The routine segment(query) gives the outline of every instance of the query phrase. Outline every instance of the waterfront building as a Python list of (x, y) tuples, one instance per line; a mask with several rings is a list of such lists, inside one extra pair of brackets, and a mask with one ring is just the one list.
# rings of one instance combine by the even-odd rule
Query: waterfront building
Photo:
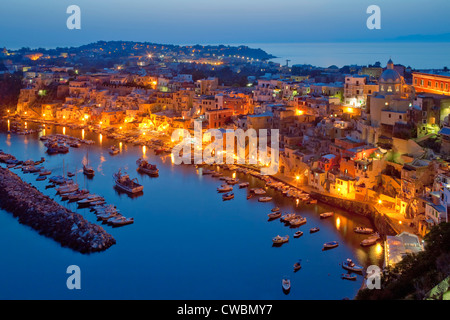
[(422, 92), (438, 94), (445, 95), (450, 95), (450, 72), (440, 72), (412, 72), (413, 80), (413, 86), (416, 92)]

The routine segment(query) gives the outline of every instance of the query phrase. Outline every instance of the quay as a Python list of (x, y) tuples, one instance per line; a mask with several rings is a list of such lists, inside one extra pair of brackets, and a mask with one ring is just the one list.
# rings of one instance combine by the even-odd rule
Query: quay
[(30, 226), (41, 234), (53, 239), (58, 242), (64, 247), (68, 247), (76, 251), (83, 253), (89, 253), (103, 251), (116, 243), (115, 239), (100, 226), (93, 224), (86, 220), (79, 214), (73, 212), (55, 202), (54, 200), (44, 195), (34, 187), (25, 182), (19, 177), (7, 169), (0, 167), (0, 207), (12, 213), (22, 224)]

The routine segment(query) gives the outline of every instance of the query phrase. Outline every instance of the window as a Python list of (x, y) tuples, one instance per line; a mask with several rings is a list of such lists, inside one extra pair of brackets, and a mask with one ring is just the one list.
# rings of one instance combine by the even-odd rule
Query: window
[(419, 84), (418, 83), (418, 79), (416, 77), (415, 81), (415, 85)]
[(427, 85), (429, 86), (427, 87), (431, 87), (432, 86), (431, 81), (428, 81)]
[(424, 80), (420, 80), (420, 85), (423, 86), (424, 86)]
[(391, 114), (389, 114), (388, 117), (391, 118)]

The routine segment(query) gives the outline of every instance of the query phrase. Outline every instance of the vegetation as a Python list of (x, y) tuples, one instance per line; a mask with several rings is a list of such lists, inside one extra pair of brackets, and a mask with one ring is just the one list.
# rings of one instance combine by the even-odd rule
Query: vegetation
[(355, 298), (361, 300), (388, 300), (411, 299), (424, 299), (429, 291), (450, 275), (450, 223), (441, 223), (433, 228), (425, 237), (425, 250), (417, 254), (405, 256), (402, 261), (397, 264), (383, 273), (381, 285), (381, 290), (362, 289)]

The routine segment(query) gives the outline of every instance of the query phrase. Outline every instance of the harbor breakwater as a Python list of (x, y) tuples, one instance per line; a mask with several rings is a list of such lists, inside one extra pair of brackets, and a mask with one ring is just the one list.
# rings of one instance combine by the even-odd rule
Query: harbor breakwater
[(395, 229), (389, 219), (385, 214), (379, 212), (373, 205), (363, 202), (334, 197), (315, 192), (311, 192), (311, 197), (329, 205), (336, 207), (352, 213), (364, 216), (370, 219), (374, 225), (380, 236), (384, 237), (388, 235), (396, 235), (397, 231)]
[(64, 247), (68, 247), (76, 251), (83, 253), (91, 253), (105, 250), (116, 243), (115, 239), (100, 226), (93, 224), (86, 220), (79, 214), (71, 211), (57, 203), (52, 199), (38, 191), (36, 188), (25, 182), (18, 176), (7, 169), (0, 167), (0, 207), (12, 213), (22, 224), (30, 226), (41, 234), (53, 239), (58, 242)]

